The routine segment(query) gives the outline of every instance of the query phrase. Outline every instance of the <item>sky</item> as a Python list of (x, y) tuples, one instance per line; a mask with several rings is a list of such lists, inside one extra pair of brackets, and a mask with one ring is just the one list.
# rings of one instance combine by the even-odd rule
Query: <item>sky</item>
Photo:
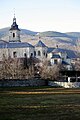
[(14, 13), (14, 8), (15, 10), (15, 14), (17, 22), (18, 26), (19, 24), (19, 28), (21, 28), (26, 29), (38, 32), (49, 31), (67, 32), (80, 32), (80, 0), (0, 0), (0, 28), (9, 27), (10, 27), (13, 21)]

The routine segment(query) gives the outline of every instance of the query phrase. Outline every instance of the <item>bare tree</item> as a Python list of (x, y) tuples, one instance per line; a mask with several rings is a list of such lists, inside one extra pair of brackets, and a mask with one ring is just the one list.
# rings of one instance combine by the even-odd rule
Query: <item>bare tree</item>
[(46, 64), (43, 65), (41, 69), (41, 78), (46, 79), (57, 80), (59, 76), (59, 70), (60, 70), (58, 65), (51, 66), (47, 65), (50, 63), (47, 61), (46, 60)]
[(74, 70), (79, 71), (80, 71), (80, 60), (76, 60), (74, 66), (73, 64)]
[(0, 65), (1, 65), (0, 68), (0, 78), (3, 79), (27, 79), (35, 77), (34, 76), (34, 64), (32, 59), (29, 59), (27, 64), (26, 60), (27, 62), (27, 59), (25, 59), (25, 65), (24, 63), (24, 59), (14, 58), (15, 59), (9, 58), (7, 60), (5, 56), (3, 56), (3, 59), (1, 64)]

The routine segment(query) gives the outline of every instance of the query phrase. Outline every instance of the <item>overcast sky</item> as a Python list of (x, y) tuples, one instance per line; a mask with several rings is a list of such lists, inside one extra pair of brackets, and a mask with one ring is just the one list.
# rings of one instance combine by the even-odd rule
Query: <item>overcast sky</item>
[(15, 7), (15, 11), (17, 22), (17, 23), (19, 26), (19, 28), (24, 28), (30, 30), (39, 32), (44, 31), (51, 31), (68, 32), (80, 32), (80, 0), (0, 0), (0, 28), (8, 27), (11, 26), (14, 15), (14, 9)]

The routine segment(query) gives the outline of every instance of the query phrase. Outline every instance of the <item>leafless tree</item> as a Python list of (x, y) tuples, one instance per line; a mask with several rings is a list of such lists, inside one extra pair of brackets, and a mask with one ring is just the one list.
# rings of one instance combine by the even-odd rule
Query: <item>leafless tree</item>
[(35, 77), (34, 76), (34, 64), (32, 60), (31, 59), (27, 60), (29, 61), (28, 65), (27, 62), (25, 65), (24, 63), (24, 59), (13, 58), (15, 59), (9, 58), (7, 60), (5, 56), (3, 56), (3, 59), (0, 65), (0, 79), (27, 79)]
[(46, 63), (44, 63), (41, 69), (41, 78), (46, 79), (57, 80), (59, 76), (59, 69), (60, 71), (59, 65), (50, 66), (48, 65), (49, 63), (47, 60)]
[(74, 69), (74, 70), (79, 71), (80, 71), (80, 59), (76, 59), (78, 60), (75, 60), (75, 64), (73, 65)]

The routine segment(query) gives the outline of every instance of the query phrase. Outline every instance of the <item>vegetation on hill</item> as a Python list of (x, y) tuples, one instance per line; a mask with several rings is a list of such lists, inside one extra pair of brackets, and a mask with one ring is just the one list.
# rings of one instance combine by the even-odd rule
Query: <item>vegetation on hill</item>
[(69, 37), (67, 34), (59, 32), (53, 31), (48, 31), (44, 32), (41, 32), (37, 35), (44, 37)]
[[(42, 37), (80, 37), (80, 32), (71, 32), (63, 33), (55, 31), (50, 31), (40, 32), (36, 32), (29, 30), (25, 29), (21, 29), (21, 35), (38, 35)], [(8, 27), (0, 29), (0, 38), (4, 36), (8, 35), (10, 27)]]
[(67, 32), (66, 34), (72, 37), (75, 37), (80, 38), (80, 32)]
[(36, 35), (38, 33), (36, 32), (25, 29), (21, 29), (21, 34), (32, 35)]

